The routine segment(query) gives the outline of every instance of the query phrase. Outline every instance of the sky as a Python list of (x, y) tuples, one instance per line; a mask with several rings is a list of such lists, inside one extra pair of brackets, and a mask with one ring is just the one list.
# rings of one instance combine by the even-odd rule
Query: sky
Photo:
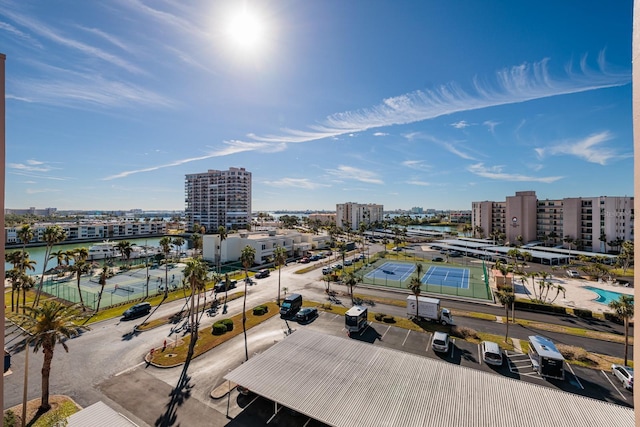
[(535, 191), (539, 199), (633, 195), (633, 166), (631, 78), (632, 0), (598, 2), (541, 0), (536, 2), (474, 1), (295, 0), (225, 1), (201, 0), (17, 1), (0, 0), (0, 53), (6, 54), (6, 208), (184, 210), (185, 175), (242, 166), (253, 174), (253, 212), (281, 209), (334, 210), (337, 203), (354, 202), (383, 204), (385, 209), (471, 209), (472, 201), (501, 201), (518, 191)]

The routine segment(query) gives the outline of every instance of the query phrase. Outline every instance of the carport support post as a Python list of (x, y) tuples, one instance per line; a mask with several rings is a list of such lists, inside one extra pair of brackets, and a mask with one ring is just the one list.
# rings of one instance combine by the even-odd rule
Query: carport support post
[(231, 387), (230, 380), (228, 380), (228, 394), (227, 392), (228, 398), (226, 414), (226, 416), (229, 420), (229, 413), (230, 401)]

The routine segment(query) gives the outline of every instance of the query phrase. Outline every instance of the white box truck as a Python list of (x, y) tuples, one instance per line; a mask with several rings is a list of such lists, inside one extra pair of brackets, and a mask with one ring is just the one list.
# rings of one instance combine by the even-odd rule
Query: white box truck
[(440, 307), (440, 300), (435, 298), (423, 297), (417, 297), (417, 305), (415, 296), (407, 296), (407, 315), (411, 318), (418, 318), (438, 322), (444, 325), (453, 325), (454, 323), (451, 313), (448, 309)]

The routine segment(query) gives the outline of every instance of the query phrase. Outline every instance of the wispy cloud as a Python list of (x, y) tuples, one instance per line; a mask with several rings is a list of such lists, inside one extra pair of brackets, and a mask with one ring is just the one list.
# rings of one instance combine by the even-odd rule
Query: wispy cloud
[(484, 125), (488, 128), (488, 131), (492, 134), (494, 134), (495, 127), (500, 124), (502, 123), (493, 121), (490, 120), (486, 120), (488, 121), (484, 121), (483, 124)]
[(451, 126), (457, 129), (463, 129), (468, 127), (472, 125), (467, 122), (468, 121), (462, 120), (457, 122), (451, 123)]
[(453, 154), (457, 156), (466, 160), (478, 160), (470, 154), (462, 150), (453, 143), (436, 138), (434, 136), (425, 134), (418, 132), (414, 132), (412, 133), (402, 135), (410, 141), (419, 140), (427, 140), (435, 143), (441, 146), (448, 151)]
[(496, 180), (522, 182), (531, 182), (552, 183), (563, 178), (562, 176), (540, 177), (529, 176), (518, 174), (503, 173), (503, 166), (496, 165), (498, 166), (487, 167), (482, 163), (477, 163), (468, 167), (467, 170), (472, 173), (485, 178)]
[(12, 169), (28, 172), (50, 172), (53, 168), (41, 161), (31, 159), (26, 161), (25, 163), (11, 163), (7, 164), (7, 168)]
[(576, 141), (569, 141), (561, 143), (557, 145), (544, 148), (534, 149), (541, 159), (546, 155), (569, 155), (577, 157), (591, 163), (606, 165), (610, 160), (624, 158), (633, 157), (632, 153), (620, 155), (614, 150), (608, 147), (603, 146), (604, 143), (611, 140), (614, 136), (608, 131), (593, 134), (583, 139)]
[(59, 192), (63, 191), (61, 189), (43, 188), (31, 188), (26, 190), (26, 193), (31, 195), (35, 194), (48, 193), (55, 192)]
[(423, 181), (417, 180), (410, 180), (405, 182), (408, 183), (406, 184), (421, 186), (430, 186), (431, 184), (431, 183)]
[(249, 135), (252, 139), (263, 142), (307, 142), (387, 126), (407, 124), (431, 119), (450, 114), (524, 102), (533, 100), (620, 86), (629, 84), (631, 80), (631, 72), (611, 73), (606, 70), (604, 55), (598, 57), (599, 71), (590, 70), (587, 66), (585, 57), (580, 63), (580, 71), (577, 73), (567, 66), (565, 77), (555, 78), (549, 74), (548, 59), (531, 64), (527, 63), (497, 72), (493, 86), (481, 83), (479, 79), (474, 79), (472, 90), (468, 91), (453, 83), (429, 90), (419, 90), (383, 100), (381, 104), (360, 110), (337, 113), (327, 117), (317, 125), (309, 126), (309, 130), (283, 129), (281, 134), (261, 136), (253, 134)]
[(402, 162), (402, 165), (409, 168), (419, 170), (423, 170), (429, 167), (428, 166), (427, 164), (426, 166), (423, 160), (407, 160)]
[(43, 48), (40, 42), (32, 38), (30, 35), (23, 32), (8, 23), (0, 22), (0, 31), (8, 32), (19, 39), (21, 39), (38, 48)]
[(135, 174), (154, 171), (161, 169), (177, 166), (196, 161), (206, 160), (206, 159), (226, 156), (243, 152), (252, 151), (276, 152), (284, 149), (284, 144), (270, 144), (250, 142), (234, 141), (227, 141), (222, 149), (212, 151), (201, 156), (177, 160), (166, 164), (152, 166), (135, 170), (126, 171), (113, 175), (101, 179), (104, 180), (110, 180), (122, 178)]
[(307, 189), (311, 190), (325, 187), (329, 187), (331, 185), (314, 182), (306, 178), (284, 178), (279, 180), (273, 181), (264, 181), (265, 186), (266, 185), (278, 187), (291, 187)]
[(383, 132), (376, 132), (372, 134), (374, 135), (373, 136), (379, 137), (382, 136), (386, 136), (390, 134)]
[(383, 181), (379, 178), (377, 174), (371, 171), (360, 169), (354, 167), (341, 165), (336, 169), (332, 169), (326, 170), (329, 174), (340, 179), (347, 180), (354, 180), (367, 183), (376, 184), (383, 184)]

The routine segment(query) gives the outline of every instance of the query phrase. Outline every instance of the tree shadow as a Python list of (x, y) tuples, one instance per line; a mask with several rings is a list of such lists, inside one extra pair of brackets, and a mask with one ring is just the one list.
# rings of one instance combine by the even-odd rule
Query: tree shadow
[(122, 335), (122, 340), (124, 341), (128, 341), (134, 338), (140, 334), (141, 333), (134, 328), (133, 330)]
[(176, 426), (177, 418), (177, 409), (181, 406), (191, 397), (191, 391), (193, 386), (190, 382), (190, 377), (187, 373), (191, 360), (189, 357), (183, 366), (182, 372), (175, 387), (171, 391), (169, 395), (170, 399), (166, 406), (166, 411), (155, 421), (154, 426), (159, 427), (165, 427)]

